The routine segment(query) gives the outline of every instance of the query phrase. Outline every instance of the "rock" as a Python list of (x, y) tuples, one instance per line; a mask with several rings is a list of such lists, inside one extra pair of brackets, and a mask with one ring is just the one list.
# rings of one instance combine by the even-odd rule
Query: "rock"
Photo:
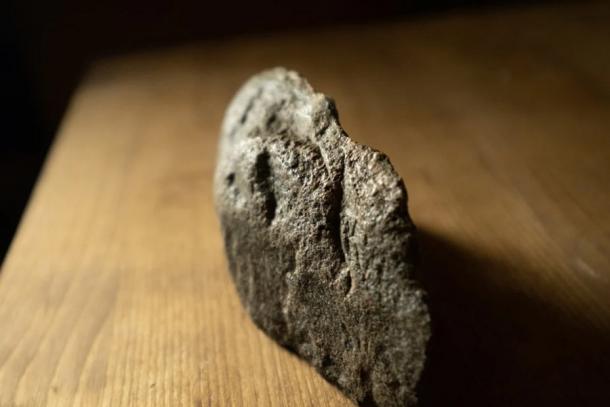
[(281, 344), (301, 356), (352, 399), (364, 405), (400, 406), (417, 404), (416, 386), (425, 362), (426, 345), (430, 336), (429, 315), (423, 299), (424, 294), (414, 277), (414, 228), (407, 211), (407, 195), (403, 182), (384, 154), (352, 141), (340, 126), (336, 109), (331, 99), (313, 90), (306, 80), (294, 72), (278, 68), (254, 76), (240, 90), (228, 108), (223, 124), (215, 180), (215, 204), (220, 217), (230, 271), (242, 303), (258, 327)]

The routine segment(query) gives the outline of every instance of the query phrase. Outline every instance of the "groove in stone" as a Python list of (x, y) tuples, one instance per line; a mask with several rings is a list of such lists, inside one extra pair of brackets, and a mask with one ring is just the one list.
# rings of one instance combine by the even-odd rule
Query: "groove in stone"
[(277, 203), (276, 197), (273, 188), (271, 167), (269, 162), (270, 158), (268, 151), (264, 150), (256, 157), (255, 170), (255, 181), (258, 187), (258, 189), (264, 196), (264, 213), (267, 224), (271, 224), (276, 215)]

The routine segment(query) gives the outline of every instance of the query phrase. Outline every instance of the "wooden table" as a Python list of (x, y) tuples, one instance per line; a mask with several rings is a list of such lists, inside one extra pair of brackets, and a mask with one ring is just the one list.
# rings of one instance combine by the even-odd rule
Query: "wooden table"
[(350, 405), (348, 400), (304, 363), (258, 331), (241, 308), (228, 274), (211, 193), (218, 129), (225, 107), (240, 84), (254, 72), (280, 64), (301, 71), (319, 89), (335, 97), (346, 129), (355, 140), (387, 152), (409, 188), (411, 214), (419, 227), (422, 264), (435, 325), (429, 363), (421, 387), (421, 405), (559, 405), (564, 406), (605, 405), (610, 395), (610, 6), (586, 3), (457, 14), (362, 26), (354, 26), (218, 41), (103, 61), (95, 65), (75, 95), (0, 274), (0, 406), (76, 405), (200, 406), (217, 405), (303, 406)]

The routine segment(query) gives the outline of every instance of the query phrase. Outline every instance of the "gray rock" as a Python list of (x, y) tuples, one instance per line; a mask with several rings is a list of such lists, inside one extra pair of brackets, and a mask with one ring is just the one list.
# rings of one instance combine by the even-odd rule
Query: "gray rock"
[(315, 93), (306, 80), (294, 72), (278, 68), (254, 76), (240, 90), (228, 108), (223, 125), (215, 181), (215, 200), (221, 223), (230, 270), (242, 303), (256, 324), (279, 343), (300, 355), (352, 399), (364, 405), (414, 405), (417, 401), (415, 389), (424, 364), (426, 345), (430, 336), (429, 315), (423, 299), (424, 293), (414, 278), (414, 228), (407, 211), (407, 195), (403, 182), (384, 154), (352, 141), (340, 126), (333, 102), (323, 94)]

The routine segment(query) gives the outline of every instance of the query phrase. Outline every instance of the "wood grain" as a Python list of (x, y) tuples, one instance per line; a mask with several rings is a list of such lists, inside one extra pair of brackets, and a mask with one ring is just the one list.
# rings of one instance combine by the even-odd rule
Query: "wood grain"
[(350, 405), (349, 401), (298, 358), (279, 347), (254, 327), (240, 306), (228, 274), (211, 194), (218, 128), (225, 106), (244, 79), (262, 69), (280, 64), (301, 71), (319, 89), (335, 97), (345, 127), (354, 139), (387, 152), (409, 188), (411, 213), (421, 232), (422, 269), (435, 323), (435, 336), (421, 390), (422, 405), (603, 405), (608, 400), (610, 320), (610, 6), (584, 3), (411, 19), (407, 21), (219, 41), (101, 61), (92, 70), (75, 95), (0, 274), (0, 406), (157, 406), (202, 406), (215, 405), (305, 406)]

